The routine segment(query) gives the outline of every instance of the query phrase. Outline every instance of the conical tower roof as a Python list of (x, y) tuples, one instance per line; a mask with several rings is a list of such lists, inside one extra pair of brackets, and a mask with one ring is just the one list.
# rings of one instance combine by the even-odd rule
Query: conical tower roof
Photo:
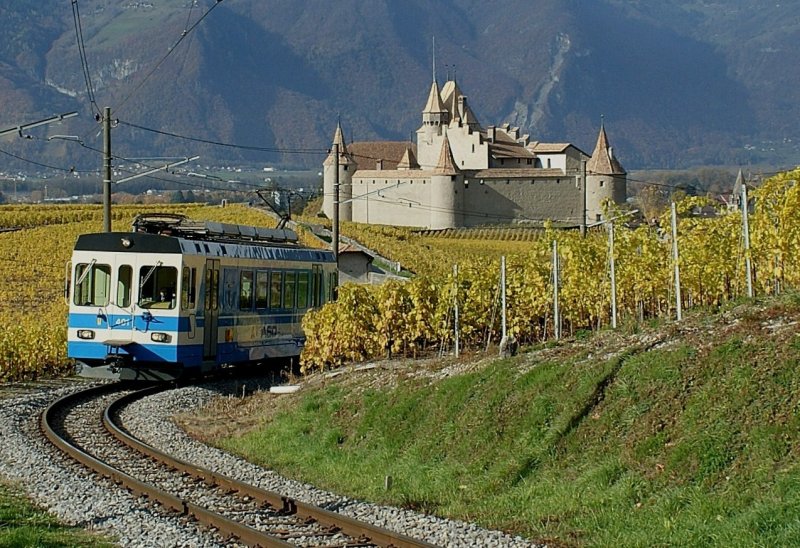
[(439, 175), (458, 175), (459, 170), (453, 157), (448, 138), (446, 134), (445, 134), (439, 159), (435, 168), (434, 172)]
[[(338, 145), (339, 155), (339, 164), (342, 165), (351, 163), (351, 159), (345, 142), (340, 122), (337, 122), (337, 126), (332, 144), (333, 145)], [(331, 150), (328, 156), (324, 162), (324, 165), (330, 165), (334, 163), (333, 150), (334, 146), (331, 146)]]
[(609, 146), (607, 136), (603, 124), (601, 124), (600, 131), (595, 149), (587, 165), (587, 170), (590, 174), (599, 175), (625, 175), (626, 172), (620, 162), (614, 157), (612, 147)]
[(420, 167), (413, 151), (409, 145), (406, 149), (402, 158), (398, 164), (397, 167), (398, 170), (403, 170), (416, 169)]
[(740, 167), (733, 189), (733, 193), (737, 198), (741, 195), (742, 187), (745, 183), (743, 175), (741, 168)]
[(423, 114), (439, 114), (447, 112), (439, 92), (438, 84), (434, 81), (431, 87), (426, 105), (423, 111)]

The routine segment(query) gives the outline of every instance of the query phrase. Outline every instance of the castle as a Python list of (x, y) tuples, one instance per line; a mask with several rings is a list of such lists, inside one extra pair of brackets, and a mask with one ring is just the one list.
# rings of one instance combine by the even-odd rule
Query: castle
[[(416, 133), (416, 145), (409, 142), (357, 142), (346, 145), (340, 123), (336, 129), (331, 152), (324, 162), (323, 182), (324, 188), (323, 213), (333, 219), (338, 163), (339, 219), (343, 221), (440, 229), (491, 224), (540, 224), (549, 219), (562, 226), (583, 226), (602, 221), (606, 202), (625, 203), (627, 196), (627, 173), (614, 155), (602, 123), (595, 149), (591, 157), (570, 143), (546, 143), (533, 141), (509, 125), (482, 127), (454, 79), (447, 81), (441, 89), (434, 78), (422, 115), (422, 124)], [(334, 152), (338, 147), (338, 162)]]

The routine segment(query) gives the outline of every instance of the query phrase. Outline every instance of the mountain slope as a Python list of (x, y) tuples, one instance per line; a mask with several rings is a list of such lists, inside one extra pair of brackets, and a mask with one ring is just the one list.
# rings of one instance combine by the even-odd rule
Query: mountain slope
[[(473, 0), (340, 2), (270, 0), (223, 2), (175, 0), (117, 3), (97, 0), (79, 2), (82, 33), (98, 107), (110, 106), (119, 120), (183, 135), (266, 148), (317, 149), (319, 154), (276, 154), (205, 145), (121, 126), (114, 133), (114, 150), (126, 156), (202, 154), (205, 161), (229, 159), (318, 166), (340, 114), (348, 139), (407, 139), (417, 128), (431, 78), (432, 40), (435, 36), (438, 79), (455, 76), (483, 124), (513, 123), (537, 140), (568, 141), (590, 150), (603, 114), (620, 157), (628, 168), (682, 167), (701, 164), (737, 164), (792, 160), (800, 101), (800, 70), (794, 62), (800, 49), (791, 6), (739, 0), (724, 3), (707, 0), (672, 0), (661, 2), (511, 0), (499, 6)], [(72, 11), (64, 2), (23, 0), (0, 8), (0, 29), (7, 38), (0, 47), (0, 127), (11, 126), (62, 111), (79, 109), (81, 117), (50, 133), (75, 133), (99, 147), (80, 60)], [(45, 143), (2, 140), (0, 146), (26, 157), (67, 161)], [(90, 168), (99, 163), (96, 153), (73, 146), (70, 161)], [(783, 142), (783, 150), (762, 152), (756, 144), (767, 140)], [(213, 5), (211, 13), (168, 54), (182, 35)]]

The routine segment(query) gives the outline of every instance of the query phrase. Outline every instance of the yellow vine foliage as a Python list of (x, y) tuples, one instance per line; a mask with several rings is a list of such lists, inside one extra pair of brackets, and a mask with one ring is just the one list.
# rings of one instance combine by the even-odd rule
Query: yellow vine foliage
[[(557, 241), (561, 261), (559, 302), (565, 333), (609, 325), (611, 311), (608, 232), (592, 229), (586, 236), (547, 228), (534, 238), (529, 231), (486, 229), (483, 241), (480, 230), (454, 231), (439, 236), (404, 228), (344, 223), (342, 232), (418, 274), (408, 281), (394, 281), (378, 287), (342, 286), (338, 300), (308, 314), (303, 323), (308, 339), (300, 361), (306, 372), (398, 353), (411, 354), (453, 346), (455, 310), (457, 304), (462, 348), (480, 348), (500, 338), (499, 257), (506, 256), (507, 332), (521, 343), (545, 340), (553, 334), (552, 242)], [(23, 378), (64, 370), (66, 310), (62, 295), (64, 270), (77, 234), (101, 230), (101, 206), (4, 206), (0, 208), (0, 227), (29, 227), (19, 231), (0, 234), (0, 380)], [(677, 203), (682, 306), (713, 306), (745, 295), (745, 255), (740, 211), (719, 210), (713, 217), (694, 214), (713, 207), (705, 198), (686, 198)], [(800, 169), (772, 177), (751, 193), (754, 210), (749, 219), (754, 288), (757, 294), (772, 294), (800, 284)], [(618, 314), (630, 320), (671, 316), (675, 309), (674, 270), (669, 212), (655, 226), (615, 227), (614, 252)], [(273, 220), (260, 211), (234, 206), (224, 208), (178, 204), (169, 206), (114, 206), (114, 230), (127, 230), (136, 212), (159, 210), (183, 213), (192, 218), (273, 227)]]
[[(546, 228), (537, 239), (515, 233), (511, 240), (475, 240), (476, 230), (448, 230), (437, 237), (397, 227), (380, 227), (347, 223), (343, 232), (416, 272), (425, 274), (406, 283), (408, 300), (396, 289), (370, 289), (363, 292), (364, 303), (381, 311), (372, 325), (360, 324), (361, 331), (348, 333), (353, 338), (371, 337), (367, 333), (383, 333), (372, 354), (362, 354), (364, 359), (374, 358), (386, 352), (387, 316), (408, 332), (401, 336), (392, 331), (393, 351), (399, 351), (401, 338), (407, 353), (427, 348), (446, 348), (453, 344), (455, 307), (457, 302), (461, 345), (478, 349), (489, 341), (499, 342), (499, 256), (507, 256), (507, 326), (509, 334), (521, 342), (541, 341), (552, 335), (553, 323), (551, 253), (553, 239), (557, 241), (561, 263), (559, 301), (565, 332), (609, 325), (611, 312), (608, 233), (603, 230), (590, 231), (584, 239), (579, 234)], [(678, 202), (678, 242), (682, 306), (714, 306), (745, 295), (745, 257), (741, 212), (718, 209), (705, 197), (687, 197)], [(614, 253), (618, 315), (633, 320), (674, 315), (675, 305), (674, 268), (670, 212), (665, 213), (656, 226), (643, 225), (635, 228), (615, 227)], [(800, 285), (800, 169), (773, 177), (750, 194), (756, 209), (750, 217), (751, 257), (756, 293), (769, 294)], [(310, 344), (300, 359), (306, 368), (330, 367), (349, 359), (341, 354), (316, 354)], [(331, 323), (352, 315), (363, 303), (351, 300), (328, 305), (323, 309)], [(511, 233), (487, 228), (486, 236), (507, 237)], [(311, 330), (306, 330), (310, 341), (318, 336)], [(459, 265), (457, 278), (453, 272), (453, 264)], [(345, 349), (355, 343), (340, 343)], [(363, 352), (371, 345), (360, 345)]]

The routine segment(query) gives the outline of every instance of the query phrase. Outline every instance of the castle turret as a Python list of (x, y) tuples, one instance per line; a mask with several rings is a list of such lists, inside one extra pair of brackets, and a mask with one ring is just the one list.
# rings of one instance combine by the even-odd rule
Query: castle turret
[[(339, 156), (339, 220), (347, 222), (352, 221), (352, 175), (357, 166), (352, 157), (348, 152), (344, 139), (341, 124), (338, 122), (332, 145), (338, 146)], [(324, 161), (323, 184), (323, 212), (329, 219), (333, 219), (335, 191), (335, 169), (336, 159), (334, 155), (334, 146), (332, 146), (329, 155)]]
[(627, 173), (619, 161), (614, 155), (613, 149), (609, 144), (604, 125), (601, 121), (600, 131), (594, 151), (586, 166), (586, 209), (587, 221), (590, 223), (602, 220), (604, 207), (606, 202), (612, 202), (618, 204), (624, 204), (627, 199)]
[(447, 135), (445, 134), (443, 140), (439, 159), (431, 177), (430, 203), (431, 207), (429, 227), (435, 229), (449, 228), (461, 226), (463, 216), (463, 177), (454, 160)]

